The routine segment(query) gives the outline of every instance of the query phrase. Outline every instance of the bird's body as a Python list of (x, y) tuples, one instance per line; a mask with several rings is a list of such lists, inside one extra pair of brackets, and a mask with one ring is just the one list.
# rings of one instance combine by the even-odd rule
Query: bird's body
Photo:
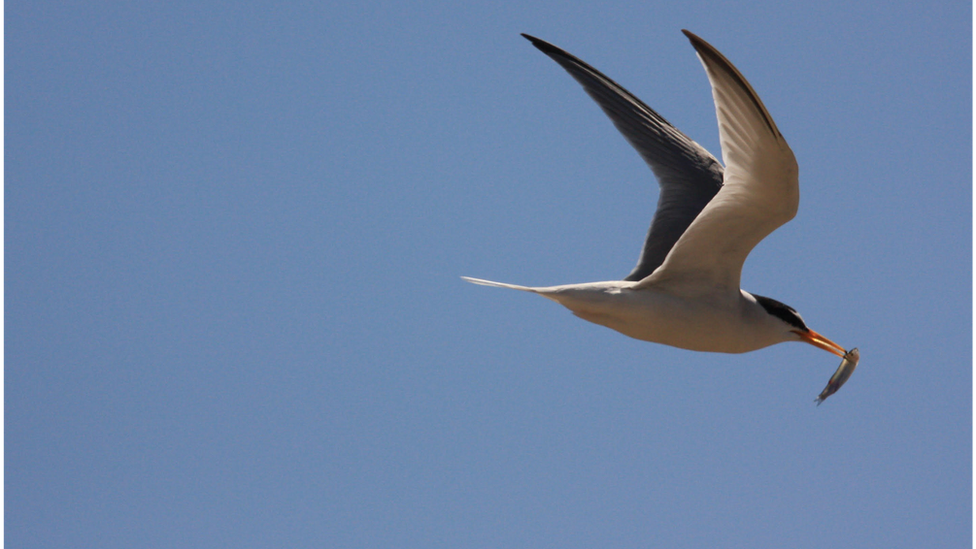
[(633, 338), (696, 351), (742, 353), (789, 341), (804, 341), (839, 356), (846, 356), (843, 347), (809, 329), (796, 311), (778, 301), (740, 290), (741, 269), (748, 254), (763, 238), (795, 216), (799, 202), (798, 168), (794, 155), (758, 96), (737, 69), (710, 45), (688, 31), (683, 31), (696, 49), (712, 85), (724, 164), (623, 88), (581, 60), (548, 43), (527, 35), (522, 35), (567, 70), (595, 100), (656, 174), (661, 188), (658, 205), (636, 268), (622, 280), (544, 287), (527, 287), (464, 277), (468, 282), (531, 292), (560, 303), (582, 319), (610, 328)]
[(526, 287), (464, 277), (469, 281), (478, 284), (522, 290), (538, 294), (562, 305), (584, 320), (607, 327), (633, 338), (695, 351), (734, 353), (742, 353), (756, 350), (778, 343), (797, 340), (796, 335), (784, 327), (782, 322), (769, 314), (752, 294), (742, 290), (733, 293), (724, 291), (704, 291), (695, 295), (685, 295), (664, 289), (649, 287), (635, 290), (636, 281), (610, 281), (543, 287)]

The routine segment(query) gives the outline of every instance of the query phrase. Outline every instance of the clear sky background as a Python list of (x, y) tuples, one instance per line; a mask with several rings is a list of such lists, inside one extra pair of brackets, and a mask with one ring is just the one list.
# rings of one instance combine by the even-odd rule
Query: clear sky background
[[(903, 548), (969, 546), (972, 526), (972, 172), (971, 6), (965, 1), (401, 2), (362, 0), (354, 2), (7, 2), (6, 17), (6, 540), (9, 547), (668, 548), (730, 547)], [(697, 353), (636, 341), (583, 320), (537, 296), (465, 284), (460, 275), (537, 285), (616, 279), (632, 269), (657, 198), (657, 184), (640, 159), (570, 76), (518, 35), (526, 31), (569, 50), (615, 79), (716, 155), (720, 155), (710, 85), (681, 27), (699, 34), (732, 60), (757, 90), (799, 159), (802, 193), (799, 215), (756, 248), (743, 270), (743, 288), (795, 306), (811, 327), (863, 356), (850, 382), (818, 408), (813, 404), (839, 360), (810, 346), (788, 343), (742, 356)]]

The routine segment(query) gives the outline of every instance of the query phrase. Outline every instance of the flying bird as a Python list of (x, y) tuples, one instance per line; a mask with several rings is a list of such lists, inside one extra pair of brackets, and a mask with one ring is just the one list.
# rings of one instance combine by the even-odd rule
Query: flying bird
[(746, 256), (765, 237), (795, 216), (799, 202), (798, 167), (794, 154), (755, 91), (738, 70), (714, 47), (687, 30), (683, 30), (700, 58), (711, 84), (719, 130), (723, 163), (624, 88), (583, 61), (546, 41), (523, 34), (533, 45), (562, 66), (598, 104), (653, 171), (660, 185), (658, 204), (635, 269), (621, 280), (542, 287), (532, 287), (461, 277), (472, 283), (535, 293), (559, 303), (579, 317), (637, 339), (695, 351), (745, 353), (783, 342), (798, 341), (808, 343), (845, 359), (817, 402), (834, 393), (852, 372), (859, 355), (809, 328), (798, 312), (782, 302), (740, 289), (740, 276)]

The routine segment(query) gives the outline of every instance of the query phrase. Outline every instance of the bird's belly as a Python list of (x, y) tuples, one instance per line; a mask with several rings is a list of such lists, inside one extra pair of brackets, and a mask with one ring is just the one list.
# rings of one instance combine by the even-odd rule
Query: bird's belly
[(745, 321), (737, 296), (716, 295), (687, 298), (646, 290), (612, 289), (599, 291), (595, 288), (582, 288), (578, 291), (567, 290), (557, 295), (546, 295), (569, 308), (577, 317), (609, 328), (636, 339), (697, 351), (736, 353), (748, 352), (771, 345), (776, 341), (765, 341), (749, 328), (750, 324)]

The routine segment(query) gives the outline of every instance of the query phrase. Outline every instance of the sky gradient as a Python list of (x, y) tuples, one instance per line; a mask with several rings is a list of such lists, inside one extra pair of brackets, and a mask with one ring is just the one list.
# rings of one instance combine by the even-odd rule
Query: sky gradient
[[(8, 2), (6, 6), (6, 456), (6, 540), (10, 547), (277, 547), (394, 548), (790, 547), (901, 548), (968, 546), (972, 529), (972, 16), (969, 2), (524, 2), (362, 2)], [(785, 344), (740, 356), (696, 353), (633, 340), (585, 321), (537, 296), (465, 284), (462, 275), (534, 286), (621, 278), (634, 266), (657, 198), (657, 184), (647, 167), (570, 76), (518, 34), (524, 32), (554, 43), (606, 73), (718, 157), (718, 136), (708, 80), (681, 28), (700, 35), (730, 59), (753, 85), (798, 157), (802, 201), (797, 217), (761, 243), (745, 262), (742, 287), (796, 307), (810, 327), (849, 348), (860, 347), (862, 361), (850, 382), (818, 408), (813, 402), (838, 364), (836, 357), (806, 345)]]

